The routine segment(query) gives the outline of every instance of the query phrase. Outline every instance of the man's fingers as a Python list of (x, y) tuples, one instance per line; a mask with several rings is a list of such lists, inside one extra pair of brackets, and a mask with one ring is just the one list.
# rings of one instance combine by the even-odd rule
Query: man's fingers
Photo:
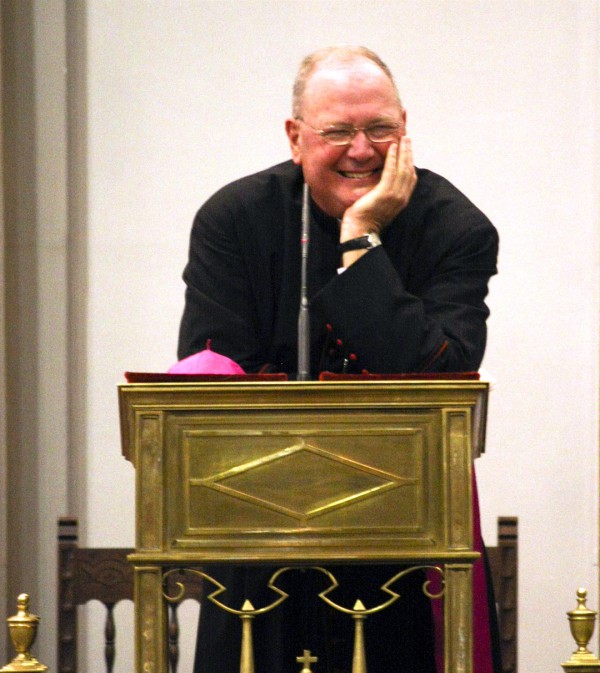
[(348, 221), (357, 220), (363, 220), (370, 223), (365, 229), (371, 231), (375, 230), (379, 231), (391, 221), (401, 210), (405, 208), (411, 197), (417, 178), (412, 157), (412, 148), (410, 139), (402, 137), (399, 142), (390, 143), (387, 151), (380, 181), (373, 189), (361, 197), (347, 212), (350, 217)]
[(405, 136), (401, 138), (401, 141), (398, 162), (398, 173), (402, 175), (410, 174), (410, 175), (414, 174), (414, 167), (412, 145), (411, 139)]
[(380, 183), (381, 189), (384, 190), (391, 189), (394, 193), (405, 185), (410, 183), (415, 179), (416, 175), (413, 162), (412, 145), (409, 137), (403, 136), (398, 143), (393, 143), (389, 146)]
[(385, 189), (393, 187), (397, 177), (398, 171), (399, 147), (397, 143), (392, 143), (389, 147), (386, 156), (380, 182), (381, 187)]
[(396, 177), (396, 187), (400, 190), (409, 190), (409, 197), (413, 189), (417, 179), (413, 161), (412, 144), (410, 138), (403, 136), (401, 140), (398, 159), (398, 169)]

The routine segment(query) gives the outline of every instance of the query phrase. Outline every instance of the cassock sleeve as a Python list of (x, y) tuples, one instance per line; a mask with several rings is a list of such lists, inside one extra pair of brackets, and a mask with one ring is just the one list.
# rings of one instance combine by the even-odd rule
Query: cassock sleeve
[(395, 267), (383, 245), (370, 251), (324, 288), (313, 300), (311, 309), (332, 326), (334, 336), (342, 341), (346, 352), (356, 355), (358, 369), (375, 373), (475, 371), (480, 367), (486, 343), (486, 321), (489, 311), (484, 302), (490, 276), (495, 273), (498, 242), (496, 229), (485, 219), (480, 225), (470, 226), (458, 236), (436, 241), (421, 265), (425, 271), (421, 273), (418, 259), (414, 262), (417, 268), (409, 289)]
[(234, 223), (236, 218), (224, 209), (218, 211), (204, 206), (196, 216), (191, 233), (188, 263), (184, 271), (183, 277), (186, 284), (185, 303), (179, 334), (178, 357), (182, 359), (205, 348), (207, 339), (211, 340), (212, 350), (227, 356), (241, 365), (246, 372), (254, 371), (265, 361), (259, 337), (258, 315), (250, 280)]

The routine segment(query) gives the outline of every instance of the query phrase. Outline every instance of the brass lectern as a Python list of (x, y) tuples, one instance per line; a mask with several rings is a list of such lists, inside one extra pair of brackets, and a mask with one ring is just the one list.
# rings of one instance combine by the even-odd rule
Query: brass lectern
[(473, 547), (472, 498), (472, 462), (483, 449), (489, 384), (478, 380), (387, 380), (295, 382), (249, 380), (196, 382), (125, 383), (119, 389), (123, 454), (136, 468), (136, 550), (131, 559), (135, 567), (136, 673), (167, 673), (166, 603), (163, 594), (163, 577), (169, 569), (228, 562), (303, 565), (370, 562), (444, 564), (445, 673), (472, 673), (472, 565), (478, 556)]

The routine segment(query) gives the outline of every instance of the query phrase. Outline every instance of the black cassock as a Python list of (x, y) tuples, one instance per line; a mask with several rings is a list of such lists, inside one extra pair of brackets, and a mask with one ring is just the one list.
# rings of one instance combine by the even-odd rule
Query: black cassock
[[(498, 234), (487, 218), (447, 180), (429, 171), (418, 168), (418, 183), (408, 206), (382, 233), (382, 244), (339, 275), (339, 223), (311, 203), (310, 248), (308, 262), (311, 338), (311, 371), (314, 377), (322, 370), (379, 373), (472, 371), (479, 368), (485, 347), (488, 310), (484, 302), (490, 277), (496, 273)], [(236, 360), (247, 372), (278, 371), (294, 375), (297, 364), (297, 322), (300, 297), (302, 173), (292, 162), (287, 162), (235, 182), (216, 193), (198, 212), (192, 230), (188, 265), (185, 270), (186, 300), (180, 330), (178, 356), (182, 358), (204, 349), (209, 338), (212, 350)], [(327, 611), (313, 589), (323, 585), (324, 575), (308, 570), (284, 575), (291, 592), (282, 616), (280, 609), (253, 622), (256, 673), (297, 673), (296, 657), (309, 648), (320, 660), (314, 670), (329, 673), (351, 670), (353, 620)], [(434, 673), (430, 603), (422, 592), (423, 576), (413, 572), (396, 585), (402, 596), (391, 609), (366, 619), (368, 673)], [(238, 617), (230, 617), (205, 600), (202, 611), (194, 673), (236, 673), (239, 669), (240, 626)], [(239, 610), (242, 598), (249, 598), (256, 607), (272, 602), (272, 594), (263, 595), (272, 569), (257, 568), (213, 569), (231, 590), (222, 600)], [(378, 587), (397, 572), (397, 568), (340, 566), (332, 569), (344, 589), (360, 579), (346, 597), (348, 608), (359, 598), (368, 605), (382, 602)]]

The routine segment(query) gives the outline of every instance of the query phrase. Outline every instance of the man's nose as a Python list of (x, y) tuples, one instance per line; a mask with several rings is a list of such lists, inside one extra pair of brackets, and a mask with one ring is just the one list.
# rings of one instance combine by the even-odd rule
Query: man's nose
[(347, 154), (351, 158), (363, 161), (372, 157), (375, 152), (373, 145), (369, 140), (363, 130), (358, 130), (348, 147)]

